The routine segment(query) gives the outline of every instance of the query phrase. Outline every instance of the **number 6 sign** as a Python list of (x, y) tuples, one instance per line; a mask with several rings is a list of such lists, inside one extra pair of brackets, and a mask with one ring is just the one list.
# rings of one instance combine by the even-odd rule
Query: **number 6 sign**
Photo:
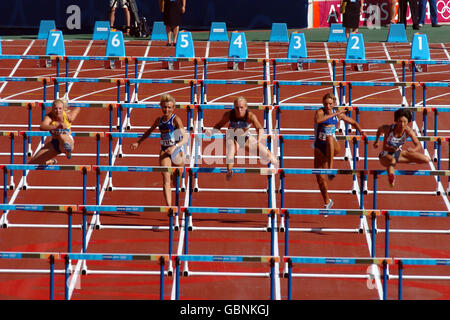
[(108, 36), (106, 50), (106, 56), (117, 56), (124, 57), (125, 55), (124, 39), (121, 31), (110, 31)]

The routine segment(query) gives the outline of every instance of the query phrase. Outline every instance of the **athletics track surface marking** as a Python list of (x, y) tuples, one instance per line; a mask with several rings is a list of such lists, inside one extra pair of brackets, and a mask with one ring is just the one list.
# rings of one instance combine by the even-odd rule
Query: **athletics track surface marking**
[[(314, 228), (316, 232), (290, 232), (289, 255), (370, 257), (370, 236), (356, 232), (360, 223), (359, 216), (292, 216), (290, 228)], [(262, 231), (207, 231), (200, 227), (238, 227), (266, 229), (268, 220), (266, 215), (237, 215), (216, 214), (193, 216), (194, 231), (189, 233), (189, 254), (270, 255), (270, 233)], [(208, 262), (189, 262), (190, 277), (181, 277), (181, 299), (230, 299), (226, 292), (233, 292), (232, 299), (268, 299), (270, 290), (268, 278), (228, 276), (225, 272), (254, 273), (268, 273), (268, 265), (246, 263), (219, 263), (219, 268), (226, 274), (219, 276), (195, 276), (196, 271), (217, 271), (217, 264)], [(147, 253), (167, 253), (167, 231), (116, 229), (122, 226), (148, 225), (167, 226), (167, 215), (113, 212), (101, 214), (102, 229), (90, 231), (88, 252)], [(158, 299), (158, 280), (152, 276), (93, 274), (89, 270), (157, 270), (159, 266), (141, 262), (89, 262), (87, 276), (81, 276), (81, 288), (73, 291), (71, 299)], [(67, 228), (48, 228), (48, 224), (65, 225), (67, 217), (58, 213), (35, 213), (14, 211), (7, 215), (10, 227), (1, 230), (1, 251), (63, 252), (67, 250)], [(198, 180), (200, 192), (192, 194), (195, 206), (240, 207), (267, 207), (268, 195), (261, 191), (267, 187), (266, 177), (250, 174), (236, 174), (231, 182), (226, 182), (223, 174), (203, 173)], [(60, 190), (59, 186), (81, 186), (81, 172), (30, 172), (27, 181), (30, 188), (25, 191), (8, 190), (8, 198), (15, 197), (14, 203), (81, 203), (81, 191)], [(379, 299), (381, 290), (367, 290), (367, 278), (347, 279), (306, 277), (294, 280), (294, 299)], [(150, 173), (143, 179), (142, 173), (113, 173), (114, 191), (102, 193), (102, 204), (123, 205), (162, 205), (161, 192), (117, 190), (122, 187), (160, 188), (160, 173)], [(441, 240), (443, 235), (395, 233), (391, 235), (390, 252), (392, 256), (448, 258), (448, 246)], [(401, 193), (390, 195), (384, 176), (379, 181), (378, 209), (448, 210), (444, 196)], [(6, 298), (46, 299), (48, 294), (48, 274), (14, 274), (0, 274), (3, 280), (1, 297)], [(313, 175), (287, 175), (286, 189), (301, 191), (286, 193), (286, 208), (322, 208), (322, 203)], [(236, 94), (246, 96), (250, 103), (262, 103), (263, 87), (254, 85), (208, 85), (207, 103), (230, 103)], [(74, 83), (69, 90), (70, 101), (99, 101), (116, 102), (116, 86), (109, 84)], [(401, 101), (401, 91), (397, 88), (360, 88), (353, 90), (353, 104), (383, 104), (398, 105)], [(448, 295), (447, 281), (408, 280), (405, 284), (404, 298), (440, 299)], [(287, 104), (319, 104), (322, 96), (331, 87), (285, 86), (280, 89), (280, 102)], [(190, 103), (190, 86), (183, 84), (151, 85), (142, 83), (139, 87), (139, 102), (157, 102), (162, 92), (169, 91), (179, 102)], [(247, 62), (245, 71), (231, 71), (222, 63), (211, 63), (208, 67), (208, 79), (262, 80), (263, 70), (261, 64)], [(286, 141), (285, 150), (285, 168), (312, 168), (312, 141)], [(355, 183), (349, 176), (339, 175), (330, 185), (336, 208), (360, 208), (359, 197), (350, 192)], [(330, 64), (316, 64), (309, 70), (292, 72), (287, 65), (278, 67), (277, 80), (331, 81)], [(159, 147), (155, 141), (146, 141), (138, 152), (131, 152), (128, 147), (131, 140), (124, 139), (123, 158), (114, 158), (114, 165), (135, 166), (157, 165), (157, 159), (134, 156), (129, 154), (156, 154)], [(77, 62), (71, 64), (70, 75), (82, 78), (124, 78), (124, 69), (107, 70), (97, 61)], [(347, 77), (353, 81), (399, 81), (401, 71), (398, 65), (373, 65), (370, 72), (347, 72)], [(193, 79), (193, 66), (185, 61), (180, 70), (169, 71), (161, 69), (161, 63), (148, 62), (138, 70), (141, 78)], [(7, 83), (0, 93), (2, 97), (11, 100), (42, 100), (42, 83)], [(74, 125), (74, 131), (107, 131), (108, 113), (106, 109), (84, 109)], [(56, 69), (39, 69), (35, 61), (22, 60), (15, 73), (11, 74), (18, 61), (1, 61), (1, 76), (52, 77)], [(447, 218), (394, 218), (390, 228), (411, 230), (426, 229), (449, 229)], [(301, 118), (295, 116), (296, 111), (283, 111), (281, 117), (282, 128), (296, 128), (285, 133), (311, 134), (313, 111), (303, 111)], [(76, 154), (70, 162), (59, 156), (60, 164), (95, 164), (95, 157), (84, 155), (95, 153), (96, 143), (94, 138), (81, 137), (76, 140)], [(409, 54), (408, 46), (381, 44), (366, 44), (367, 58), (401, 59)], [(140, 41), (126, 46), (128, 56), (173, 56), (173, 48), (162, 47), (160, 43)], [(436, 190), (436, 184), (433, 177), (398, 176), (396, 191)], [(72, 41), (66, 43), (66, 55), (104, 55), (104, 42)], [(315, 266), (305, 265), (296, 270), (302, 273), (351, 273), (367, 275), (367, 266)], [(43, 54), (43, 42), (9, 41), (3, 48), (3, 54)], [(310, 58), (341, 58), (346, 50), (339, 45), (316, 43), (307, 45)], [(158, 113), (158, 109), (134, 109), (131, 113), (131, 132), (141, 132)], [(284, 57), (288, 47), (249, 43), (249, 57)], [(392, 112), (361, 112), (360, 122), (363, 128), (374, 129), (380, 124), (392, 122)], [(1, 124), (27, 124), (27, 113), (24, 107), (11, 107), (1, 113)], [(196, 56), (226, 56), (227, 48), (223, 43), (195, 43)], [(47, 262), (2, 260), (2, 269), (47, 269)], [(433, 66), (427, 74), (416, 74), (416, 81), (446, 81), (445, 67)], [(438, 88), (431, 88), (427, 94), (430, 104), (446, 105), (447, 99)], [(447, 267), (408, 268), (409, 273), (428, 274), (446, 274)], [(224, 110), (206, 110), (204, 120), (204, 126), (212, 126)], [(278, 278), (276, 286), (276, 298), (287, 299), (286, 279)], [(183, 253), (183, 229), (174, 233), (174, 253)], [(81, 233), (79, 228), (74, 228), (72, 252), (81, 251)], [(369, 144), (369, 169), (381, 169), (376, 159), (377, 152)], [(56, 275), (56, 299), (64, 298), (63, 275)], [(282, 256), (285, 250), (284, 233), (278, 232), (276, 242), (276, 252)], [(174, 298), (173, 278), (166, 277), (165, 299)], [(449, 60), (444, 50), (432, 49), (432, 60)], [(383, 250), (383, 231), (376, 235), (376, 251), (381, 257)], [(221, 192), (212, 190), (236, 188), (260, 190), (255, 192)], [(335, 166), (341, 169), (351, 169), (352, 161), (338, 160)], [(438, 126), (444, 130), (448, 115), (440, 113)], [(87, 204), (95, 203), (95, 191), (87, 191)], [(33, 111), (33, 125), (39, 124), (40, 112), (38, 108)], [(23, 151), (21, 137), (17, 137), (15, 145), (17, 154)], [(332, 228), (356, 230), (353, 232), (331, 232), (320, 228)], [(40, 228), (13, 226), (21, 223), (47, 225)], [(102, 138), (101, 153), (108, 154), (107, 138)], [(56, 189), (44, 190), (31, 188), (39, 185), (55, 185)], [(389, 283), (390, 297), (395, 298), (395, 279)], [(87, 185), (95, 186), (95, 174), (89, 173)], [(372, 208), (371, 194), (365, 197), (364, 207)], [(187, 120), (185, 110), (176, 110), (186, 126)], [(81, 225), (81, 215), (74, 214), (74, 225)], [(414, 170), (430, 170), (429, 165), (414, 166)], [(32, 137), (32, 150), (36, 148), (40, 138)], [(422, 115), (417, 112), (417, 126), (422, 126)], [(16, 187), (20, 182), (21, 172), (15, 172)], [(53, 88), (49, 86), (48, 101), (53, 100)], [(366, 233), (370, 227), (370, 221), (363, 218)], [(279, 194), (273, 194), (277, 208), (280, 203)], [(108, 165), (108, 159), (102, 156), (100, 165)], [(377, 227), (381, 230), (386, 227), (380, 218)], [(448, 148), (444, 143), (442, 153), (447, 158)], [(416, 101), (420, 104), (422, 92), (418, 91)], [(10, 147), (6, 143), (1, 151), (7, 153)], [(272, 90), (266, 103), (273, 103)], [(2, 155), (3, 163), (9, 163), (9, 157)], [(368, 189), (373, 190), (372, 180), (368, 179)], [(181, 193), (181, 202), (186, 204), (185, 193)], [(18, 130), (15, 125), (1, 130)], [(101, 183), (105, 182), (106, 173), (101, 173)], [(57, 262), (56, 269), (63, 269), (62, 263)], [(338, 81), (343, 69), (337, 68)], [(276, 124), (272, 112), (271, 127)], [(405, 91), (410, 102), (410, 88)], [(411, 81), (411, 73), (407, 72), (407, 81)], [(443, 189), (447, 188), (447, 181), (443, 179)], [(261, 120), (263, 111), (256, 111)], [(278, 176), (274, 186), (280, 186)], [(398, 169), (412, 169), (409, 165)], [(429, 130), (434, 124), (429, 120)], [(433, 152), (429, 142), (429, 153)]]

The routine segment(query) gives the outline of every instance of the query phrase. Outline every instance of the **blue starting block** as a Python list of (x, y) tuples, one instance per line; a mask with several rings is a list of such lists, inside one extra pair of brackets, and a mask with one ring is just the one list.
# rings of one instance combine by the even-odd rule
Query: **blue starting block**
[(93, 37), (92, 40), (107, 40), (109, 35), (110, 29), (110, 25), (109, 21), (96, 21), (94, 27)]
[(347, 39), (345, 33), (345, 28), (341, 25), (343, 24), (332, 23), (329, 30), (328, 42), (347, 42)]
[(41, 20), (39, 29), (37, 39), (47, 39), (48, 37), (48, 33), (51, 29), (52, 30), (56, 29), (55, 21), (53, 20)]
[[(124, 40), (122, 31), (118, 31), (113, 28), (109, 33), (107, 40), (106, 48), (106, 52), (105, 56), (110, 57), (125, 57), (125, 51)], [(120, 68), (122, 65), (122, 60), (109, 60), (105, 62), (105, 68), (110, 69)]]
[(388, 34), (387, 42), (400, 43), (408, 42), (407, 38), (406, 33), (405, 27), (403, 23), (398, 23), (400, 24), (390, 24)]
[[(175, 58), (195, 58), (195, 51), (193, 42), (193, 38), (191, 32), (185, 31), (180, 31), (178, 34), (175, 51)], [(162, 67), (171, 70), (178, 70), (180, 66), (180, 61), (162, 61)]]
[[(365, 53), (365, 48), (363, 36), (361, 33), (351, 33), (347, 42), (345, 59), (360, 60), (366, 60)], [(361, 71), (363, 70), (368, 71), (370, 66), (366, 63), (357, 64), (359, 63), (352, 63), (350, 67), (354, 70)]]
[(151, 40), (154, 41), (168, 41), (168, 39), (165, 27), (164, 22), (160, 21), (154, 21), (152, 29)]
[[(230, 39), (228, 53), (228, 57), (231, 58), (248, 59), (248, 53), (246, 41), (246, 37), (244, 32), (233, 32)], [(240, 62), (228, 61), (228, 68), (235, 70), (239, 69), (243, 70), (245, 67), (245, 62)]]
[[(292, 32), (290, 38), (288, 51), (287, 58), (292, 59), (307, 58), (307, 48), (304, 33), (296, 32)], [(291, 69), (295, 70), (309, 69), (309, 63), (300, 63), (296, 62), (291, 64)]]
[(207, 41), (228, 41), (228, 36), (226, 24), (225, 22), (213, 22), (212, 21), (209, 36), (209, 40)]
[(185, 31), (179, 31), (178, 35), (175, 52), (175, 56), (177, 57), (181, 57), (194, 58), (195, 56), (195, 51), (193, 43), (193, 40), (191, 32)]
[[(413, 36), (411, 50), (411, 59), (414, 60), (430, 60), (430, 53), (428, 41), (427, 36), (426, 34), (416, 33)], [(427, 64), (419, 65), (416, 64), (416, 71), (420, 72), (421, 71), (427, 71)], [(410, 63), (410, 68), (411, 70), (412, 66)]]
[(270, 35), (269, 42), (285, 43), (289, 43), (289, 39), (287, 25), (286, 23), (272, 23), (272, 27)]
[[(63, 35), (62, 31), (54, 29), (49, 31), (47, 35), (46, 46), (46, 50), (45, 55), (50, 56), (58, 56), (65, 57), (65, 47)], [(40, 59), (40, 67), (49, 67), (53, 65), (54, 59)]]

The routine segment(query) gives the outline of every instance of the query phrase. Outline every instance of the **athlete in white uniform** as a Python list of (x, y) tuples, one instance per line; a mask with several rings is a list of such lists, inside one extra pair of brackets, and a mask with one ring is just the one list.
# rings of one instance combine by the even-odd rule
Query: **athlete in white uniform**
[[(413, 162), (418, 163), (427, 163), (431, 159), (421, 152), (421, 145), (414, 131), (410, 128), (409, 124), (412, 120), (412, 114), (410, 110), (402, 108), (397, 110), (394, 114), (395, 124), (383, 125), (378, 128), (376, 135), (376, 139), (373, 146), (378, 149), (378, 143), (380, 135), (384, 135), (383, 148), (379, 155), (380, 163), (387, 168), (388, 174), (388, 180), (391, 187), (394, 187), (395, 177), (395, 165), (398, 163), (409, 163)], [(402, 148), (408, 138), (410, 137), (415, 147)]]

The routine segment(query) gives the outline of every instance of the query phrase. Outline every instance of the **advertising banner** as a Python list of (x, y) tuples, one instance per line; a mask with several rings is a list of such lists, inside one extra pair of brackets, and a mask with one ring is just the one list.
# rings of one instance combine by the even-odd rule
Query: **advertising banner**
[[(342, 23), (342, 16), (340, 12), (340, 0), (314, 0), (310, 6), (310, 15), (312, 12), (312, 26), (310, 18), (310, 27), (329, 27), (331, 23)], [(389, 12), (390, 0), (364, 0), (363, 13), (360, 17), (360, 26), (384, 26), (390, 24), (390, 14)], [(450, 0), (437, 0), (437, 7), (438, 23), (450, 23)], [(430, 24), (430, 11), (428, 1), (427, 4), (427, 10), (425, 20), (425, 24)], [(408, 7), (407, 14), (407, 18), (408, 24), (412, 24), (410, 12)], [(398, 15), (396, 13), (395, 20), (398, 21)], [(398, 3), (395, 10), (398, 14)]]

